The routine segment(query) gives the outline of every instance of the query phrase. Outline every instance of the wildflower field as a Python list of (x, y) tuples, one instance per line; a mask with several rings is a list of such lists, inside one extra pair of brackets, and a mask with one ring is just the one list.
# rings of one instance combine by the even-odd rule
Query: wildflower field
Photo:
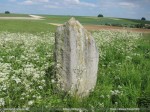
[(135, 108), (141, 106), (145, 107), (148, 104), (140, 105), (141, 98), (146, 98), (147, 100), (150, 96), (150, 39), (148, 34), (144, 35), (140, 33), (135, 33), (123, 31), (106, 31), (104, 30), (100, 31), (91, 32), (96, 41), (99, 51), (100, 58), (97, 84), (93, 92), (90, 93), (89, 97), (82, 99), (70, 97), (69, 95), (64, 93), (60, 93), (55, 87), (56, 82), (54, 76), (53, 78), (54, 72), (53, 68), (54, 62), (53, 54), (54, 50), (54, 33), (50, 32), (43, 32), (34, 34), (28, 33), (20, 33), (0, 32), (0, 108), (20, 108), (27, 107), (42, 108), (40, 107), (49, 108), (66, 108), (70, 107), (95, 108), (101, 108), (106, 107), (111, 108), (115, 107), (126, 108)]

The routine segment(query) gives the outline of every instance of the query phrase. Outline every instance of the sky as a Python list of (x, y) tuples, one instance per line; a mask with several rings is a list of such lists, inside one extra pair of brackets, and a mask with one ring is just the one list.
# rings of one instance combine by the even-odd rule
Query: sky
[(35, 14), (40, 14), (59, 15), (70, 15), (89, 16), (97, 16), (98, 14), (102, 14), (106, 17), (116, 17), (123, 18), (140, 19), (143, 17), (144, 17), (148, 20), (150, 20), (150, 0), (0, 0), (0, 13), (2, 13), (6, 11), (10, 11), (12, 13), (16, 13)]

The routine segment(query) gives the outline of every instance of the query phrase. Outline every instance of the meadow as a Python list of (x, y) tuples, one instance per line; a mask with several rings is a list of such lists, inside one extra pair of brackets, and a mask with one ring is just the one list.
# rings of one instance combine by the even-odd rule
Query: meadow
[[(38, 111), (44, 108), (46, 112), (51, 108), (84, 108), (91, 110), (99, 111), (98, 108), (125, 108), (150, 107), (149, 101), (150, 99), (150, 34), (146, 34), (131, 32), (124, 31), (120, 30), (116, 31), (108, 31), (104, 30), (91, 32), (96, 41), (99, 51), (99, 65), (98, 78), (96, 86), (93, 92), (91, 92), (89, 96), (81, 100), (81, 99), (75, 97), (71, 97), (70, 95), (63, 92), (59, 92), (56, 88), (56, 81), (53, 76), (55, 72), (54, 67), (54, 59), (53, 55), (54, 49), (54, 32), (57, 26), (46, 24), (47, 20), (42, 21), (12, 20), (0, 20), (0, 108), (24, 108), (29, 107), (33, 111)], [(60, 21), (61, 18), (57, 19), (54, 17), (50, 18), (50, 15), (48, 19), (62, 23), (62, 22), (67, 21), (68, 17), (64, 18)], [(93, 24), (81, 18), (80, 17), (80, 21), (84, 23)]]
[(16, 13), (12, 14), (14, 13), (8, 14), (0, 13), (0, 17), (29, 17), (29, 15), (27, 14), (14, 14)]
[(25, 33), (30, 33), (35, 34), (39, 32), (54, 32), (56, 28), (55, 26), (45, 23), (40, 22), (42, 21), (28, 20), (18, 20), (20, 21), (16, 20), (0, 20), (0, 31), (6, 31), (14, 33), (16, 32)]
[[(49, 31), (54, 32), (56, 30), (56, 26), (49, 24), (51, 23), (62, 24), (70, 19), (72, 16), (53, 15), (52, 15), (39, 15), (45, 18), (44, 19), (44, 20), (9, 20), (0, 19), (0, 31), (18, 32), (26, 32), (33, 33), (40, 32), (45, 31), (43, 32)], [(84, 25), (99, 25), (116, 26), (130, 28), (134, 27), (132, 28), (140, 27), (144, 27), (144, 24), (150, 25), (150, 21), (144, 21), (132, 19), (118, 18), (106, 17), (100, 18), (96, 17), (80, 16), (74, 16), (78, 21)], [(25, 14), (0, 14), (0, 17), (29, 17), (29, 15)]]

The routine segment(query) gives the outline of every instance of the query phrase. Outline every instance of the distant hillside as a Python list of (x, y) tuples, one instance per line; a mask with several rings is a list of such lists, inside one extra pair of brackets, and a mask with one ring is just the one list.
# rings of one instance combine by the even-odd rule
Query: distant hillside
[(8, 14), (0, 13), (0, 17), (29, 17), (29, 15), (27, 14), (14, 14), (12, 13)]
[[(83, 24), (88, 25), (92, 24), (93, 25), (101, 25), (116, 26), (124, 27), (137, 28), (146, 28), (150, 29), (150, 21), (145, 21), (132, 19), (120, 18), (104, 17), (100, 17), (84, 16), (73, 16)], [(71, 16), (67, 16), (51, 15), (41, 15), (44, 16), (46, 20), (45, 21), (52, 23), (57, 23), (61, 24), (69, 20), (69, 18), (73, 17)]]

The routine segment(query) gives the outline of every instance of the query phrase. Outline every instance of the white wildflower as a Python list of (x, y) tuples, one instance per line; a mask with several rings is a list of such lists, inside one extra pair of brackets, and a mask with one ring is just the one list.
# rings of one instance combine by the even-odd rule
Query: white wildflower
[(5, 103), (4, 98), (0, 98), (0, 107), (5, 105)]
[(53, 83), (55, 83), (55, 80), (53, 79), (50, 81)]
[(17, 77), (13, 76), (12, 75), (12, 80), (14, 80), (17, 84), (21, 82), (21, 79)]
[(104, 103), (99, 103), (100, 108), (101, 107), (104, 107)]
[(24, 100), (26, 98), (22, 97), (21, 96), (20, 100)]
[(43, 87), (41, 86), (39, 86), (39, 89), (43, 89)]
[(28, 102), (29, 107), (30, 106), (33, 105), (34, 101), (32, 100)]
[(121, 89), (122, 89), (122, 86), (118, 85), (118, 88)]
[(104, 95), (99, 96), (102, 98), (104, 98)]

